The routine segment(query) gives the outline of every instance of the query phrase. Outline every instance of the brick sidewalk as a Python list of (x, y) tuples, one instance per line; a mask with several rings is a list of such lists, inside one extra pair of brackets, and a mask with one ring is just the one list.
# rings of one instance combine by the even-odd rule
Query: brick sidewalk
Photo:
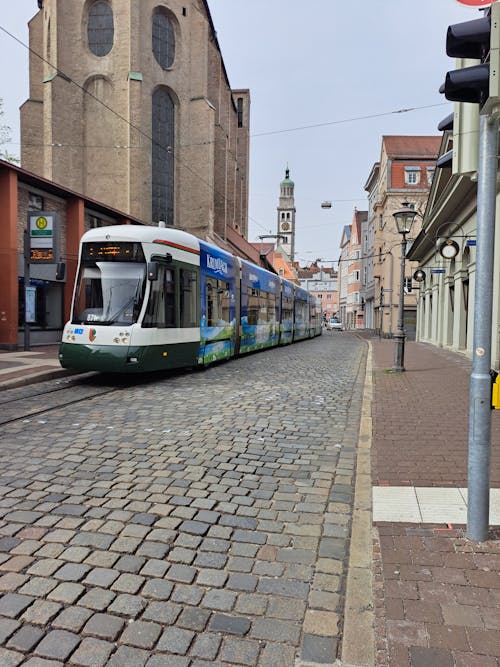
[[(379, 523), (374, 530), (374, 572), (377, 667), (498, 667), (500, 655), (500, 529), (491, 529), (489, 542), (473, 543), (466, 539), (464, 526)], [(372, 339), (374, 384), (372, 463), (372, 485), (466, 487), (468, 424), (468, 401), (470, 362), (464, 357), (423, 344), (406, 343), (405, 374), (390, 374), (394, 348), (392, 341)], [(491, 487), (500, 487), (500, 412), (492, 412)]]

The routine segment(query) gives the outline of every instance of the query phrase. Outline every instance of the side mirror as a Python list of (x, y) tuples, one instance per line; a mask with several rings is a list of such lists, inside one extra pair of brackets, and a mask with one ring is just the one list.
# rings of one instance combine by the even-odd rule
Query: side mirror
[(56, 266), (56, 276), (55, 276), (57, 281), (62, 281), (65, 279), (65, 275), (66, 267), (65, 262), (58, 262)]
[(152, 281), (156, 281), (158, 278), (158, 263), (153, 261), (154, 262), (148, 262), (147, 267), (147, 276), (148, 280)]

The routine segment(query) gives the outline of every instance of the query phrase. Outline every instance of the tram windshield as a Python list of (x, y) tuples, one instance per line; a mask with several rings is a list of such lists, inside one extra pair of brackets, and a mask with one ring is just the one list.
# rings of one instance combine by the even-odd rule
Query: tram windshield
[(144, 263), (102, 262), (98, 261), (82, 265), (78, 281), (72, 322), (77, 323), (108, 325), (129, 325), (137, 321), (143, 299), (145, 284), (146, 267)]

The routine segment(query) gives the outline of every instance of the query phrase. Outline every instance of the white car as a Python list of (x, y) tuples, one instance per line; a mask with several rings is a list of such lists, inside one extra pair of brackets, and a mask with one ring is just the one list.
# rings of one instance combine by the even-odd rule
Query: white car
[(335, 318), (331, 318), (327, 323), (327, 330), (329, 330), (342, 331), (344, 327), (341, 321)]

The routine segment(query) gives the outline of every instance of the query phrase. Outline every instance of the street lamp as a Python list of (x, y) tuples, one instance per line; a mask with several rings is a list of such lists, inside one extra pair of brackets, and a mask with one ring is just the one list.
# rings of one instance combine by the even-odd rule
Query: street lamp
[(402, 208), (393, 213), (398, 233), (402, 234), (399, 296), (398, 312), (397, 329), (394, 335), (396, 345), (393, 369), (394, 372), (401, 372), (405, 371), (404, 364), (404, 356), (406, 332), (404, 326), (404, 290), (405, 278), (406, 236), (410, 233), (412, 225), (417, 214), (417, 212), (409, 207), (405, 202)]

